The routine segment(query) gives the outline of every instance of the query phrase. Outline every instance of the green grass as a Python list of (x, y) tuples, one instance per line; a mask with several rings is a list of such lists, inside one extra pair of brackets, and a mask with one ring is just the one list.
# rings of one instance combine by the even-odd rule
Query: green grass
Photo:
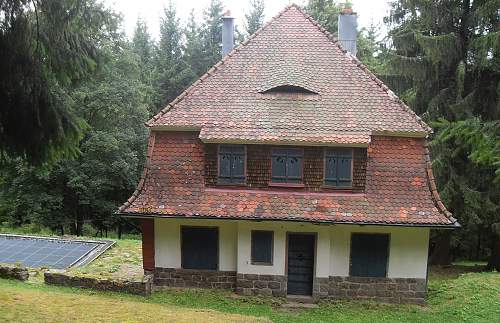
[(133, 298), (111, 293), (96, 293), (96, 292), (54, 287), (37, 284), (22, 283), (0, 279), (0, 321), (7, 322), (155, 322), (159, 320), (164, 321), (187, 322), (253, 322), (266, 320), (252, 317), (218, 312), (206, 309), (202, 310), (189, 309), (169, 304), (158, 304), (147, 302), (140, 298)]
[[(90, 313), (94, 319), (106, 319), (123, 320), (129, 310), (131, 316), (137, 307), (148, 313), (155, 313), (164, 308), (170, 311), (174, 308), (190, 309), (222, 313), (261, 317), (277, 322), (491, 322), (500, 321), (500, 273), (468, 273), (456, 275), (456, 271), (447, 276), (443, 273), (431, 276), (428, 306), (393, 305), (363, 302), (322, 302), (319, 308), (286, 312), (279, 308), (280, 300), (255, 297), (236, 297), (233, 293), (205, 290), (176, 290), (155, 293), (149, 298), (118, 293), (102, 292), (51, 286), (35, 283), (23, 283), (5, 280), (0, 280), (0, 320), (11, 318), (17, 307), (22, 312), (27, 304), (33, 305), (22, 297), (12, 304), (5, 295), (14, 292), (18, 294), (35, 293), (38, 300), (46, 300), (51, 295), (56, 295), (60, 299), (53, 304), (47, 303), (44, 309), (37, 308), (37, 311), (51, 313), (55, 311), (52, 307), (66, 306), (64, 295), (70, 295), (68, 302), (81, 304), (74, 310)], [(123, 308), (120, 313), (113, 312), (117, 317), (104, 313), (106, 308), (98, 304), (115, 304)], [(233, 320), (223, 316), (218, 318), (223, 321)], [(178, 311), (179, 318), (183, 318), (184, 312)], [(89, 301), (88, 296), (94, 297), (94, 301)], [(23, 320), (23, 316), (17, 316), (16, 319)], [(134, 317), (130, 316), (129, 320), (135, 321)], [(176, 316), (165, 316), (171, 318)]]
[(142, 256), (141, 241), (137, 240), (115, 240), (114, 246), (88, 265), (83, 267), (70, 269), (69, 273), (74, 275), (98, 278), (106, 278), (128, 280), (142, 280), (144, 276), (142, 266)]

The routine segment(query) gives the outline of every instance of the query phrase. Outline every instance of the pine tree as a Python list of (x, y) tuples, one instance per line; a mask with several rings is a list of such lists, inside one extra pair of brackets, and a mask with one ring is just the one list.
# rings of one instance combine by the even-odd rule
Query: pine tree
[(338, 15), (342, 7), (336, 1), (332, 0), (309, 0), (305, 8), (310, 15), (332, 34), (336, 35), (338, 31)]
[(208, 58), (208, 67), (212, 66), (221, 59), (222, 26), (223, 6), (221, 0), (211, 0), (209, 5), (204, 11), (203, 33), (202, 31), (204, 46), (204, 51)]
[(263, 0), (249, 0), (250, 9), (250, 13), (245, 14), (246, 23), (245, 24), (245, 30), (247, 35), (251, 35), (257, 31), (263, 25), (264, 21), (264, 10), (265, 8)]
[(180, 94), (190, 83), (193, 79), (193, 72), (183, 59), (183, 50), (182, 46), (183, 38), (183, 32), (180, 24), (180, 20), (177, 16), (176, 9), (172, 2), (169, 3), (168, 7), (164, 8), (164, 12), (160, 24), (160, 36), (158, 48), (156, 52), (156, 60), (157, 78), (155, 82), (158, 95), (156, 102), (157, 111), (162, 108)]
[(66, 89), (77, 83), (95, 71), (101, 63), (100, 43), (115, 34), (117, 29), (117, 18), (115, 14), (93, 0), (38, 0), (34, 1), (18, 0), (0, 1), (0, 100), (2, 107), (0, 114), (0, 151), (11, 156), (20, 156), (33, 163), (41, 163), (48, 160), (53, 160), (65, 153), (73, 156), (77, 154), (76, 146), (81, 137), (85, 124), (75, 113)]
[(139, 17), (137, 21), (132, 40), (131, 47), (132, 52), (137, 55), (139, 63), (141, 86), (149, 99), (148, 108), (150, 112), (150, 116), (156, 113), (157, 108), (155, 105), (156, 100), (155, 100), (157, 93), (155, 93), (154, 82), (157, 77), (156, 76), (157, 71), (155, 67), (154, 57), (155, 51), (155, 45), (148, 30), (147, 23)]
[[(463, 225), (463, 230), (453, 233), (460, 243), (450, 245), (455, 251), (469, 254), (472, 247), (479, 244), (471, 241), (471, 237), (481, 236), (491, 248), (489, 265), (500, 270), (500, 222), (498, 218), (500, 201), (498, 196), (500, 182), (497, 177), (500, 152), (498, 145), (488, 143), (491, 138), (498, 141), (500, 129), (496, 125), (500, 117), (500, 57), (500, 22), (497, 11), (498, 0), (482, 0), (438, 1), (417, 0), (413, 1), (396, 1), (392, 3), (391, 16), (387, 19), (391, 26), (390, 35), (395, 51), (391, 61), (392, 69), (411, 81), (412, 86), (403, 97), (414, 110), (435, 126), (436, 134), (432, 141), (434, 161), (433, 166), (440, 191), (447, 206)], [(449, 262), (448, 248), (451, 235), (447, 233), (437, 233), (436, 256), (430, 259), (435, 263), (441, 264)]]
[(205, 73), (209, 67), (209, 57), (205, 54), (204, 49), (204, 45), (202, 35), (202, 31), (201, 27), (197, 24), (194, 13), (194, 10), (191, 10), (189, 18), (188, 23), (185, 30), (186, 40), (186, 44), (184, 53), (185, 61), (191, 68), (196, 77), (198, 77)]

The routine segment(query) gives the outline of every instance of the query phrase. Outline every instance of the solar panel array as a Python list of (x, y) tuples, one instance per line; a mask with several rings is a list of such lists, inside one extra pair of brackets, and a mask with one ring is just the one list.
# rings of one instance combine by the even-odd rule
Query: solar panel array
[(37, 268), (41, 266), (58, 269), (64, 269), (68, 267), (83, 256), (94, 249), (99, 246), (99, 243), (91, 242), (83, 242), (67, 240), (22, 237), (12, 236), (0, 236), (0, 262), (7, 263), (19, 263), (24, 266), (28, 267)]

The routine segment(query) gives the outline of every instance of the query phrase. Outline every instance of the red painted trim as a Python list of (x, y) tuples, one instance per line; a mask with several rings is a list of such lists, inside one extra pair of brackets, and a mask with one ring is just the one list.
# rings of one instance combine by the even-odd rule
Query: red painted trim
[(227, 188), (216, 188), (210, 187), (205, 189), (205, 192), (224, 193), (234, 193), (239, 192), (243, 193), (264, 194), (277, 194), (288, 195), (311, 196), (339, 196), (358, 197), (365, 198), (365, 193), (344, 192), (340, 191), (328, 192), (299, 191), (282, 190), (278, 190), (248, 189), (243, 189), (237, 188), (233, 189)]
[(142, 241), (143, 263), (143, 270), (154, 270), (155, 266), (155, 250), (154, 239), (155, 241), (154, 234), (154, 219), (141, 218)]
[(280, 182), (279, 183), (273, 182), (269, 182), (268, 185), (270, 187), (276, 187), (293, 188), (303, 188), (306, 186), (302, 183), (286, 183)]

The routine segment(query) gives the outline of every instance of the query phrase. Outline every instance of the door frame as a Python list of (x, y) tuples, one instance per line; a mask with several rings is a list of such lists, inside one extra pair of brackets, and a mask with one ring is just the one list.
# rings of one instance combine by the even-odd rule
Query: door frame
[(287, 279), (287, 296), (289, 295), (288, 292), (288, 273), (289, 241), (289, 236), (292, 235), (308, 235), (313, 237), (314, 239), (313, 262), (313, 280), (311, 283), (311, 288), (312, 292), (311, 295), (303, 295), (306, 296), (313, 296), (314, 292), (314, 282), (316, 277), (317, 255), (317, 241), (318, 233), (316, 232), (311, 232), (291, 231), (287, 231), (286, 234), (285, 257), (285, 272)]

